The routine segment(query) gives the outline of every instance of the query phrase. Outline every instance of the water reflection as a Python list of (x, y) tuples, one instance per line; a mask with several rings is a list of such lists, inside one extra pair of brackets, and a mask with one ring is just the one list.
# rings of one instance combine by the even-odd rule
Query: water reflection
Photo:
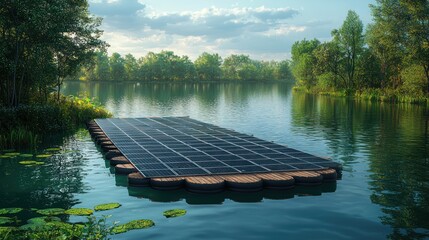
[(245, 193), (229, 191), (224, 191), (219, 193), (209, 194), (203, 194), (193, 193), (183, 189), (172, 191), (162, 191), (153, 189), (149, 187), (128, 187), (129, 196), (148, 199), (154, 202), (175, 202), (184, 200), (189, 204), (221, 204), (225, 202), (225, 200), (229, 199), (235, 202), (239, 202), (243, 203), (250, 202), (260, 202), (265, 199), (276, 200), (281, 200), (293, 198), (296, 196), (302, 197), (303, 196), (319, 196), (323, 193), (336, 192), (336, 182), (331, 183), (325, 183), (321, 185), (308, 187), (299, 186), (289, 190), (274, 190), (266, 189), (256, 192)]
[(51, 207), (69, 208), (76, 204), (79, 200), (74, 197), (75, 193), (83, 192), (85, 190), (82, 181), (84, 177), (84, 171), (83, 156), (77, 143), (73, 137), (63, 137), (53, 137), (54, 141), (50, 141), (43, 142), (47, 145), (52, 144), (49, 146), (61, 144), (64, 150), (45, 160), (45, 164), (37, 167), (20, 165), (18, 162), (24, 160), (28, 160), (28, 158), (10, 159), (0, 161), (0, 207), (46, 208)]
[(397, 106), (388, 104), (373, 103), (366, 101), (353, 101), (349, 99), (339, 99), (294, 93), (292, 107), (294, 116), (292, 122), (297, 131), (310, 135), (321, 134), (335, 154), (340, 156), (345, 168), (349, 167), (349, 171), (354, 168), (362, 169), (362, 159), (369, 174), (368, 182), (372, 193), (370, 198), (373, 203), (380, 205), (384, 215), (380, 217), (381, 222), (392, 227), (393, 231), (388, 237), (394, 239), (416, 239), (429, 237), (429, 160), (428, 109), (422, 106), (404, 105)]

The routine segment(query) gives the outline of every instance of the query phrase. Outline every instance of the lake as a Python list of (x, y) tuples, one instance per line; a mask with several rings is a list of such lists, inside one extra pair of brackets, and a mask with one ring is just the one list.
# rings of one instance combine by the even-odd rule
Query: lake
[[(24, 167), (12, 161), (0, 161), (0, 207), (51, 208), (89, 207), (106, 202), (120, 202), (122, 207), (106, 212), (97, 212), (95, 216), (110, 215), (109, 222), (118, 221), (122, 223), (137, 219), (152, 219), (157, 225), (149, 229), (135, 230), (122, 234), (112, 236), (113, 239), (303, 239), (314, 237), (321, 239), (340, 239), (429, 238), (429, 111), (425, 106), (409, 105), (398, 105), (312, 95), (292, 91), (292, 84), (284, 83), (91, 83), (68, 82), (63, 89), (63, 94), (94, 97), (117, 117), (182, 116), (186, 116), (268, 140), (320, 156), (328, 156), (343, 165), (342, 179), (336, 182), (315, 187), (297, 187), (292, 190), (279, 191), (267, 190), (255, 193), (239, 193), (226, 191), (218, 194), (203, 195), (190, 193), (184, 190), (172, 191), (159, 191), (146, 188), (127, 187), (127, 179), (123, 176), (116, 176), (84, 128), (75, 133), (53, 137), (41, 148), (53, 145), (60, 146), (63, 150), (47, 160), (45, 165), (36, 168)], [(184, 217), (166, 219), (162, 214), (167, 209), (182, 208), (188, 210)], [(84, 221), (84, 217), (72, 216), (65, 220), (72, 222)], [(31, 217), (33, 213), (25, 211), (23, 218)]]

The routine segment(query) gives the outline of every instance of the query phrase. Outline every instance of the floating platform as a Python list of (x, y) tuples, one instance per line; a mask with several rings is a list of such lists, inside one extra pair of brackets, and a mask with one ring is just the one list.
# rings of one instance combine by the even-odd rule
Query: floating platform
[(128, 174), (128, 182), (130, 186), (150, 186), (156, 189), (170, 190), (185, 187), (190, 191), (204, 193), (218, 192), (227, 189), (235, 191), (258, 191), (264, 188), (277, 189), (287, 189), (297, 185), (316, 185), (326, 182), (336, 181), (341, 170), (341, 165), (330, 160), (309, 154), (281, 145), (210, 124), (205, 123), (186, 117), (165, 117), (161, 118), (121, 118), (97, 119), (88, 123), (88, 128), (92, 137), (102, 150), (117, 174)]

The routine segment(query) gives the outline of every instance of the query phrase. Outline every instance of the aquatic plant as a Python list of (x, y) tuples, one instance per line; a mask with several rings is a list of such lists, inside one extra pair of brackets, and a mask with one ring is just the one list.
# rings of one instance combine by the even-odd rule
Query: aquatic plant
[(59, 151), (62, 149), (58, 147), (54, 147), (52, 148), (48, 148), (44, 150), (48, 152), (54, 152)]
[(19, 157), (28, 158), (33, 157), (33, 154), (20, 154)]
[(118, 208), (122, 205), (118, 203), (107, 203), (105, 204), (101, 204), (97, 205), (94, 207), (95, 211), (102, 211), (109, 210), (113, 209)]
[(19, 164), (27, 166), (33, 166), (42, 165), (46, 164), (44, 162), (29, 160), (25, 161), (22, 161), (18, 162)]
[(52, 216), (53, 215), (59, 215), (64, 214), (65, 210), (61, 208), (49, 208), (47, 209), (42, 209), (35, 211), (38, 213), (42, 215)]
[(149, 228), (155, 225), (155, 223), (151, 220), (145, 219), (142, 219), (138, 220), (134, 220), (129, 222), (125, 224), (120, 225), (113, 227), (112, 232), (115, 234), (123, 233), (134, 229), (138, 229)]
[(69, 209), (64, 212), (66, 214), (71, 215), (75, 215), (84, 216), (91, 215), (93, 214), (93, 210), (92, 209), (84, 208), (71, 208), (73, 209)]
[(7, 159), (11, 158), (11, 156), (5, 155), (0, 155), (0, 159)]
[(7, 156), (15, 157), (20, 155), (20, 153), (16, 152), (10, 152), (3, 154)]
[(15, 214), (20, 212), (24, 209), (20, 208), (4, 208), (0, 209), (0, 215), (9, 214)]
[(187, 212), (186, 210), (182, 209), (172, 209), (170, 210), (164, 211), (163, 215), (168, 218), (177, 217), (185, 215)]
[(37, 157), (35, 158), (48, 158), (52, 156), (52, 154), (40, 154), (35, 156)]
[(8, 217), (4, 217), (0, 216), (0, 225), (9, 224), (7, 223), (12, 223), (14, 220), (12, 218)]
[(41, 223), (56, 222), (60, 222), (61, 220), (60, 218), (53, 216), (45, 216), (43, 217), (38, 217), (32, 218), (27, 220), (27, 223), (31, 224), (32, 223)]

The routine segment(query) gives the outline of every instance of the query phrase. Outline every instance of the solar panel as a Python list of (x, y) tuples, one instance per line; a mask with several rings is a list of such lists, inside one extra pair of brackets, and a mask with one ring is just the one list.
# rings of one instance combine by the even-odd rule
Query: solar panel
[(281, 145), (227, 129), (186, 117), (164, 117), (162, 118), (124, 118), (96, 119), (97, 123), (109, 138), (123, 154), (144, 176), (149, 177), (187, 176), (198, 175), (265, 172), (276, 171), (307, 170), (324, 169), (330, 167), (336, 168), (340, 164)]

